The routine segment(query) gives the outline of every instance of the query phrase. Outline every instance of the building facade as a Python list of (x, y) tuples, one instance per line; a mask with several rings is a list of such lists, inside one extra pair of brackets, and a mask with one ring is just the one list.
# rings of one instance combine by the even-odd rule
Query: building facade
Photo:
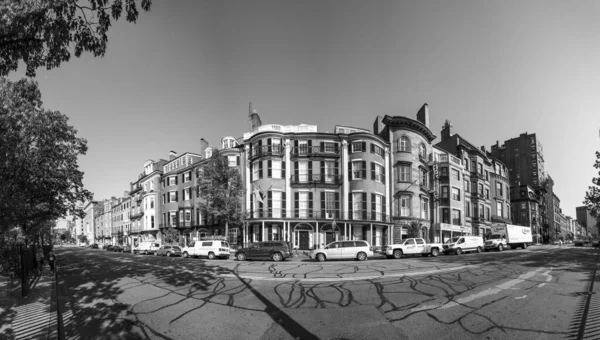
[(591, 215), (586, 206), (580, 206), (576, 208), (576, 215), (577, 221), (584, 231), (583, 234), (587, 235), (591, 235), (591, 231), (595, 231), (596, 235), (598, 232), (597, 223), (597, 219)]
[(540, 243), (543, 241), (541, 225), (540, 206), (541, 206), (540, 197), (536, 194), (535, 189), (531, 186), (525, 184), (511, 187), (510, 202), (512, 209), (512, 220), (513, 224), (531, 227), (533, 239), (535, 243)]
[(98, 201), (89, 201), (84, 207), (85, 216), (82, 221), (83, 227), (83, 234), (87, 240), (87, 244), (91, 244), (95, 242), (96, 238), (95, 215), (95, 211), (98, 205)]

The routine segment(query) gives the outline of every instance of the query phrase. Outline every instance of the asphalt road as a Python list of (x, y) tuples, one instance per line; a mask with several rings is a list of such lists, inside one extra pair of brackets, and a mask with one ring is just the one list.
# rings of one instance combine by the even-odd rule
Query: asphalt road
[(434, 258), (411, 257), (398, 260), (372, 259), (365, 262), (349, 261), (317, 263), (306, 261), (265, 262), (261, 261), (213, 260), (172, 258), (115, 253), (89, 249), (67, 248), (59, 250), (61, 293), (73, 315), (73, 320), (66, 320), (70, 334), (85, 339), (600, 339), (600, 300), (596, 294), (600, 273), (596, 275), (599, 257), (598, 248), (543, 246), (501, 252), (442, 256)]

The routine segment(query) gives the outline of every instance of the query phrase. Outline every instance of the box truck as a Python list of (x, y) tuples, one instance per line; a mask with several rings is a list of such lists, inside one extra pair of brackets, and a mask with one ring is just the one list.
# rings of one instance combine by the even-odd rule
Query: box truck
[(527, 226), (523, 226), (507, 224), (493, 224), (491, 230), (491, 236), (485, 242), (485, 250), (496, 249), (501, 251), (509, 246), (513, 248), (521, 247), (522, 249), (526, 249), (528, 245), (533, 242), (531, 228)]

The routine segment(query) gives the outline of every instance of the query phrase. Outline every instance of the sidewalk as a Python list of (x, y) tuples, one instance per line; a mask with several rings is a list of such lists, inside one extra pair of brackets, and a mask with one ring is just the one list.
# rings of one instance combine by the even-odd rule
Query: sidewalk
[(12, 287), (10, 287), (10, 279), (5, 276), (0, 276), (0, 321), (0, 339), (13, 339), (17, 340), (32, 339), (56, 339), (56, 310), (53, 306), (54, 301), (52, 297), (54, 290), (54, 283), (55, 275), (46, 267), (42, 274), (34, 279), (27, 297), (21, 298), (21, 292), (20, 279), (13, 279)]

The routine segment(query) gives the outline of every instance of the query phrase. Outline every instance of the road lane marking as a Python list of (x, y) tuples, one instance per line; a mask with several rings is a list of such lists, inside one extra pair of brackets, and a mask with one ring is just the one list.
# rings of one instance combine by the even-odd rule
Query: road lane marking
[(515, 299), (523, 299), (527, 297), (527, 295), (525, 295), (521, 297), (515, 297)]

